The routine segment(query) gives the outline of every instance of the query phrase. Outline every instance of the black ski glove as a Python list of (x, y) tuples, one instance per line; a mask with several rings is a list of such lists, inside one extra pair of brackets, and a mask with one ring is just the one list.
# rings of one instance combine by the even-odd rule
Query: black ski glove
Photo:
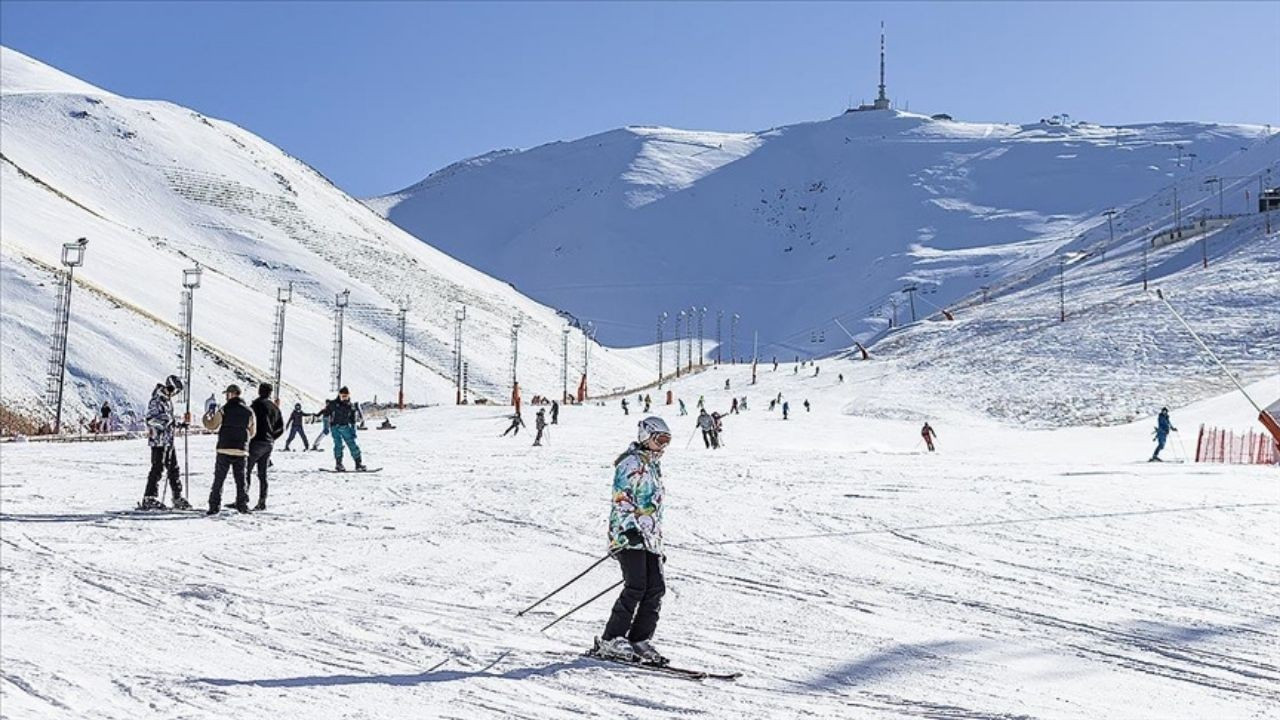
[(623, 537), (627, 542), (629, 546), (644, 546), (644, 542), (642, 534), (636, 528), (631, 528), (623, 533)]

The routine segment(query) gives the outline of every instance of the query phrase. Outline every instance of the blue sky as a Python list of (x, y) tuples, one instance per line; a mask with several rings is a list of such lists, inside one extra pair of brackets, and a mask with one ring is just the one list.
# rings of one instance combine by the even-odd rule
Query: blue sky
[(755, 130), (832, 116), (849, 103), (875, 96), (879, 20), (888, 23), (890, 96), (914, 111), (951, 113), (959, 119), (1029, 122), (1057, 113), (1103, 123), (1189, 119), (1280, 124), (1280, 3), (629, 3), (33, 2), (6, 0), (0, 4), (0, 42), (121, 95), (166, 99), (245, 126), (314, 166), (358, 197), (392, 192), (453, 161), (500, 147), (527, 147), (637, 123), (720, 130)]

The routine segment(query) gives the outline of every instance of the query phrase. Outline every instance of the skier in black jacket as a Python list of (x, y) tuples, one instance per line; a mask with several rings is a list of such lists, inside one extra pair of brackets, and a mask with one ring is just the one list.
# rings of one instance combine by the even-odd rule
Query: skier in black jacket
[(246, 484), (248, 448), (250, 440), (257, 432), (255, 414), (240, 396), (240, 388), (232, 383), (225, 391), (226, 403), (220, 408), (214, 408), (203, 416), (202, 421), (206, 429), (218, 432), (214, 478), (209, 500), (209, 515), (219, 514), (222, 503), (222, 488), (229, 469), (233, 473), (236, 489), (235, 509), (242, 513), (250, 513)]
[(283, 433), (282, 416), (276, 404), (271, 398), (273, 387), (270, 383), (260, 383), (258, 390), (258, 398), (250, 405), (255, 418), (256, 432), (249, 443), (249, 455), (246, 482), (246, 493), (252, 482), (252, 474), (256, 467), (260, 486), (258, 503), (254, 508), (255, 511), (265, 510), (268, 487), (267, 475), (274, 443)]

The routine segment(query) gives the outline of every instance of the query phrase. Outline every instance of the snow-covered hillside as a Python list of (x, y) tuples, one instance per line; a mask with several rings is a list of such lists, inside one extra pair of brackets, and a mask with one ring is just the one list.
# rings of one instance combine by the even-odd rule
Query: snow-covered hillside
[[(1023, 268), (1086, 233), (1107, 232), (1102, 212), (1158, 197), (1166, 206), (1143, 221), (1157, 229), (1172, 222), (1174, 184), (1186, 214), (1219, 205), (1203, 180), (1213, 174), (1253, 177), (1275, 163), (1277, 144), (1265, 144), (1261, 127), (1190, 122), (1113, 127), (1040, 123), (1021, 126), (951, 121), (896, 111), (872, 111), (756, 133), (693, 132), (666, 128), (633, 127), (521, 151), (500, 151), (453, 165), (402, 191), (366, 203), (424, 241), (511, 283), (534, 298), (596, 321), (604, 342), (630, 345), (652, 342), (657, 313), (706, 306), (705, 335), (714, 337), (714, 313), (741, 314), (737, 354), (749, 355), (752, 331), (759, 330), (763, 356), (820, 355), (849, 345), (833, 317), (864, 339), (885, 328), (890, 302), (901, 301), (900, 318), (907, 315), (904, 285), (919, 286), (918, 304), (946, 305)], [(1239, 214), (1256, 180), (1227, 178), (1224, 210)], [(1234, 163), (1230, 173), (1214, 167), (1225, 159)], [(721, 337), (729, 343), (727, 319)]]
[[(513, 614), (603, 556), (613, 457), (634, 437), (636, 414), (624, 416), (616, 404), (566, 408), (545, 447), (531, 447), (529, 436), (498, 438), (505, 421), (494, 407), (439, 407), (403, 414), (398, 431), (362, 434), (365, 457), (384, 472), (356, 477), (317, 472), (329, 459), (316, 453), (277, 454), (268, 511), (247, 516), (128, 513), (142, 488), (144, 442), (0, 445), (4, 466), (0, 697), (6, 717), (40, 720), (83, 718), (529, 718), (990, 718), (1179, 720), (1269, 718), (1280, 701), (1280, 622), (1275, 603), (1278, 507), (1274, 468), (1178, 464), (1200, 421), (1244, 429), (1254, 414), (1235, 392), (1172, 412), (1181, 431), (1164, 454), (1171, 463), (1149, 463), (1151, 418), (1114, 428), (1014, 429), (961, 406), (937, 407), (933, 393), (883, 381), (893, 362), (828, 360), (819, 376), (766, 369), (752, 387), (748, 367), (724, 367), (681, 380), (673, 389), (691, 408), (700, 394), (715, 411), (746, 395), (751, 409), (725, 419), (725, 449), (705, 451), (674, 406), (657, 405), (677, 434), (664, 459), (668, 589), (655, 642), (678, 665), (745, 673), (735, 684), (689, 682), (580, 657), (606, 619), (613, 592), (544, 634), (537, 629), (617, 580), (617, 566), (605, 565), (524, 618)], [(195, 438), (192, 447), (195, 499), (208, 490), (213, 438)], [(918, 427), (928, 418), (939, 433), (937, 454), (922, 453)], [(898, 418), (861, 416), (859, 409), (893, 400)], [(1251, 387), (1259, 396), (1280, 397), (1280, 374)], [(790, 420), (766, 409), (777, 392), (790, 402)], [(944, 372), (915, 370), (942, 385)]]
[[(511, 322), (522, 316), (519, 377), (527, 394), (558, 395), (561, 383), (561, 331), (571, 324), (565, 317), (407, 235), (341, 191), (309, 167), (243, 129), (166, 102), (123, 98), (95, 88), (7, 48), (0, 50), (0, 155), (3, 320), (3, 404), (40, 417), (55, 296), (54, 273), (62, 243), (88, 237), (86, 263), (76, 274), (68, 359), (67, 423), (72, 424), (105, 398), (119, 408), (140, 406), (157, 380), (178, 369), (181, 271), (197, 262), (204, 266), (203, 286), (196, 291), (194, 392), (199, 399), (231, 382), (267, 379), (277, 288), (293, 282), (293, 303), (288, 307), (283, 367), (284, 401), (314, 401), (329, 390), (334, 298), (342, 290), (351, 290), (346, 322), (343, 379), (362, 401), (395, 397), (397, 300), (410, 300), (406, 397), (416, 403), (452, 401), (453, 314), (465, 304), (464, 350), (472, 395), (501, 401), (509, 395)], [(592, 385), (598, 389), (647, 381), (650, 372), (619, 352), (595, 346), (590, 358)], [(576, 387), (582, 363), (584, 334), (575, 328), (570, 336), (570, 387)]]

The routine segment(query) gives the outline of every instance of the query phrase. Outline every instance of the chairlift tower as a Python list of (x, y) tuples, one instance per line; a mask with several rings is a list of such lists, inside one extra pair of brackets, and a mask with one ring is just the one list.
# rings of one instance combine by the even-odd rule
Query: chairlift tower
[(676, 320), (675, 334), (674, 334), (676, 354), (676, 377), (679, 378), (682, 372), (682, 364), (681, 353), (682, 339), (681, 330), (685, 317), (685, 311), (681, 310), (678, 314)]
[(518, 353), (519, 331), (522, 325), (521, 318), (518, 316), (513, 319), (511, 329), (511, 400), (513, 407), (516, 403), (519, 388), (518, 381)]
[(465, 363), (463, 353), (463, 323), (466, 318), (466, 306), (463, 306), (455, 311), (454, 342), (454, 373), (456, 397), (455, 402), (460, 405), (463, 403), (465, 387)]
[(693, 331), (694, 317), (697, 313), (697, 307), (691, 307), (686, 322), (686, 343), (687, 341), (686, 353), (687, 371), (691, 373), (694, 367), (693, 360)]
[(567, 390), (568, 384), (568, 338), (570, 330), (567, 327), (562, 329), (562, 391), (561, 404), (568, 402), (568, 394)]
[(54, 407), (53, 432), (56, 434), (61, 432), (61, 417), (65, 380), (65, 372), (70, 312), (70, 301), (73, 284), (73, 274), (75, 268), (83, 265), (87, 242), (87, 238), (79, 238), (77, 241), (63, 244), (60, 264), (67, 268), (66, 273), (60, 277), (48, 370), (47, 395), (49, 403)]
[(201, 286), (202, 268), (197, 262), (194, 267), (183, 270), (183, 335), (182, 376), (184, 386), (183, 391), (185, 408), (184, 413), (184, 422), (190, 423), (191, 417), (191, 400), (193, 392), (191, 386), (191, 378), (193, 367), (193, 328), (194, 290)]
[(396, 384), (398, 388), (398, 408), (403, 410), (405, 406), (405, 395), (404, 391), (405, 379), (407, 336), (407, 314), (409, 306), (409, 299), (405, 297), (398, 302), (398, 359), (396, 377)]
[(722, 355), (722, 334), (723, 310), (719, 309), (716, 316), (716, 359), (715, 363), (717, 367), (721, 363)]
[(277, 305), (272, 335), (273, 343), (271, 357), (271, 374), (277, 406), (281, 401), (282, 356), (284, 340), (286, 312), (286, 307), (291, 301), (293, 283), (291, 281), (287, 287), (277, 288)]
[(333, 343), (331, 375), (331, 390), (335, 392), (342, 387), (343, 344), (345, 311), (349, 303), (350, 290), (345, 290), (335, 296)]
[(588, 321), (583, 329), (584, 340), (583, 351), (582, 392), (582, 401), (585, 402), (589, 391), (589, 360), (590, 348), (594, 338), (595, 331), (592, 323)]
[(658, 316), (657, 323), (657, 331), (656, 336), (658, 352), (658, 388), (661, 389), (664, 381), (664, 326), (668, 315), (665, 311)]

